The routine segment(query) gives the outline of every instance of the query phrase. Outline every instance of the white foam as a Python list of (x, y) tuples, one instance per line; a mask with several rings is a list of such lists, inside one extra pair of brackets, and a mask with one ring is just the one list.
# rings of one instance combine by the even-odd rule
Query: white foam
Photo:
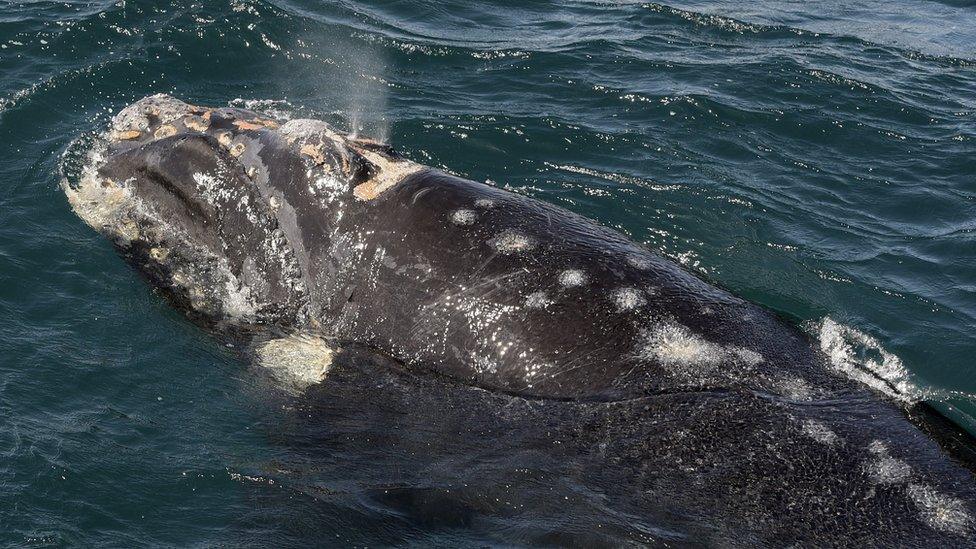
[(228, 106), (242, 108), (259, 112), (280, 120), (288, 120), (294, 117), (297, 109), (286, 100), (260, 99), (249, 99), (237, 98), (230, 101)]
[(877, 339), (856, 329), (842, 325), (826, 316), (819, 325), (819, 339), (821, 351), (827, 356), (833, 368), (847, 376), (887, 395), (902, 400), (914, 401), (922, 396), (917, 388), (909, 379), (909, 373), (898, 357), (884, 349)]
[(99, 168), (105, 163), (105, 155), (106, 143), (102, 140), (98, 140), (87, 153), (87, 160), (82, 169), (77, 186), (72, 186), (66, 176), (62, 182), (62, 187), (75, 213), (92, 228), (101, 231), (108, 230), (118, 235), (131, 240), (133, 236), (119, 229), (127, 224), (122, 222), (133, 207), (133, 196), (128, 186), (128, 181), (114, 184), (103, 179), (98, 173)]

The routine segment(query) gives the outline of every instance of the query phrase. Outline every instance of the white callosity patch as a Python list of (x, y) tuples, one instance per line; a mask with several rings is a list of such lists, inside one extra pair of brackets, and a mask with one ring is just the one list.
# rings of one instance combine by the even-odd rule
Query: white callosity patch
[(292, 119), (283, 124), (278, 130), (282, 136), (291, 141), (319, 136), (323, 136), (329, 139), (338, 145), (345, 145), (345, 138), (341, 135), (337, 133), (324, 121), (312, 119)]
[(249, 318), (256, 315), (262, 304), (258, 303), (250, 287), (241, 282), (225, 262), (221, 260), (224, 282), (224, 289), (222, 303), (222, 313), (232, 318)]
[(647, 301), (640, 291), (631, 287), (625, 287), (614, 290), (612, 297), (614, 303), (619, 311), (628, 311), (644, 305)]
[(523, 234), (513, 231), (506, 231), (489, 240), (489, 245), (501, 254), (514, 254), (532, 250), (536, 247), (536, 242), (531, 238)]
[(89, 151), (87, 161), (83, 168), (77, 185), (69, 185), (67, 180), (62, 182), (62, 187), (75, 213), (92, 228), (105, 232), (109, 232), (129, 242), (139, 234), (131, 215), (135, 203), (127, 182), (112, 182), (99, 177), (98, 170), (105, 162), (105, 142), (99, 142)]
[(578, 269), (568, 269), (561, 272), (558, 277), (558, 281), (561, 286), (565, 288), (572, 288), (581, 286), (587, 283), (588, 279), (586, 273)]
[(876, 484), (893, 485), (903, 485), (908, 498), (918, 510), (925, 522), (934, 529), (945, 531), (960, 535), (966, 535), (972, 532), (974, 521), (964, 502), (958, 499), (941, 493), (934, 488), (915, 478), (912, 468), (905, 462), (891, 456), (887, 447), (882, 441), (875, 440), (867, 447), (871, 457), (866, 465), (866, 473)]
[(525, 302), (526, 306), (531, 308), (542, 309), (546, 308), (553, 303), (545, 291), (538, 291), (532, 293), (527, 296)]
[(185, 116), (190, 113), (191, 106), (166, 94), (156, 94), (142, 99), (128, 106), (113, 117), (111, 126), (108, 135), (112, 137), (117, 137), (129, 131), (143, 132), (147, 130), (150, 124), (149, 115), (153, 116), (158, 122), (161, 127)]
[(481, 209), (493, 209), (496, 205), (495, 201), (491, 199), (485, 198), (480, 198), (475, 201), (474, 204), (475, 207)]
[(803, 423), (802, 430), (805, 435), (822, 444), (829, 446), (837, 446), (843, 443), (843, 439), (825, 424), (821, 422), (813, 420), (808, 420)]
[(646, 332), (643, 337), (638, 350), (639, 357), (657, 362), (669, 369), (672, 373), (686, 378), (699, 379), (716, 371), (718, 367), (724, 364), (731, 364), (750, 367), (760, 363), (764, 360), (759, 353), (737, 346), (727, 346), (709, 341), (694, 333), (685, 326), (673, 321), (666, 320)]
[(916, 400), (921, 397), (917, 388), (908, 379), (909, 374), (899, 358), (883, 348), (878, 340), (869, 335), (838, 323), (829, 318), (824, 318), (819, 327), (819, 339), (821, 351), (828, 357), (833, 368), (851, 378), (892, 397), (904, 400)]
[(272, 340), (262, 344), (255, 350), (259, 365), (269, 370), (276, 379), (295, 389), (304, 389), (325, 379), (331, 366), (336, 351), (324, 340), (315, 336), (303, 335), (294, 335), (288, 337)]

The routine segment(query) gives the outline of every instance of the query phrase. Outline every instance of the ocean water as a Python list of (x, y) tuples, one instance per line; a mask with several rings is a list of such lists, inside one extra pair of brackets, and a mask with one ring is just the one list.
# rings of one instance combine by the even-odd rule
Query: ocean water
[[(553, 500), (506, 500), (504, 483), (544, 483), (556, 466), (542, 458), (514, 468), (499, 447), (447, 447), (437, 464), (421, 460), (425, 425), (393, 412), (395, 401), (444, 390), (421, 381), (396, 394), (387, 378), (375, 378), (375, 395), (332, 393), (329, 428), (315, 424), (329, 399), (311, 403), (283, 389), (174, 311), (119, 259), (109, 245), (72, 214), (58, 184), (75, 172), (86, 141), (116, 110), (145, 95), (164, 91), (197, 104), (246, 106), (283, 116), (322, 117), (349, 131), (389, 141), (412, 159), (554, 203), (616, 228), (714, 283), (771, 309), (809, 331), (840, 372), (871, 384), (895, 401), (929, 403), (965, 431), (976, 432), (976, 5), (962, 1), (691, 2), (671, 4), (618, 1), (487, 2), (236, 0), (2, 2), (0, 6), (0, 493), (0, 544), (34, 546), (553, 543), (596, 539), (539, 535), (538, 524), (561, 516), (568, 537), (580, 516), (601, 515), (602, 524), (615, 524), (612, 504), (545, 509)], [(525, 473), (454, 497), (433, 488), (478, 468)], [(650, 523), (622, 537), (636, 543), (682, 538)], [(586, 499), (577, 486), (550, 485), (551, 496)], [(416, 478), (429, 479), (427, 492), (404, 489)], [(514, 512), (531, 503), (538, 514)]]

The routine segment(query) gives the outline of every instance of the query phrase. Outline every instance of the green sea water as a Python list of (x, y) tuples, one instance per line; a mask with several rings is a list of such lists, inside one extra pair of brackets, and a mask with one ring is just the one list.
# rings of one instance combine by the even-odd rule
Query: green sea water
[[(912, 0), (881, 2), (694, 1), (681, 4), (582, 1), (490, 2), (235, 0), (154, 2), (128, 0), (0, 2), (0, 482), (0, 544), (29, 546), (276, 545), (380, 544), (398, 542), (405, 530), (417, 544), (457, 542), (455, 538), (424, 537), (432, 530), (422, 521), (405, 526), (371, 503), (352, 498), (307, 512), (322, 490), (285, 480), (317, 466), (283, 433), (302, 404), (276, 388), (230, 350), (184, 319), (125, 265), (106, 242), (73, 215), (58, 185), (76, 171), (86, 140), (123, 106), (150, 93), (166, 92), (196, 104), (245, 106), (283, 116), (321, 117), (353, 132), (388, 140), (411, 159), (568, 208), (616, 229), (742, 297), (761, 304), (808, 330), (843, 375), (868, 374), (889, 399), (930, 403), (964, 430), (976, 431), (976, 7), (965, 2)], [(362, 467), (363, 455), (332, 455), (333, 469)]]

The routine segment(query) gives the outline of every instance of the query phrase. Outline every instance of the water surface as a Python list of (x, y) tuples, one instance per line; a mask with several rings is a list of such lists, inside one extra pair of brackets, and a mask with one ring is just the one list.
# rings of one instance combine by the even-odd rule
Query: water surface
[[(0, 310), (0, 542), (33, 545), (205, 545), (232, 540), (242, 543), (389, 543), (404, 539), (420, 543), (561, 542), (562, 538), (537, 538), (530, 521), (546, 522), (554, 509), (513, 525), (504, 521), (460, 533), (421, 513), (399, 517), (394, 509), (423, 509), (416, 497), (380, 487), (440, 469), (404, 459), (402, 477), (369, 469), (367, 454), (337, 451), (327, 463), (303, 450), (302, 438), (338, 440), (393, 436), (380, 401), (364, 401), (362, 417), (347, 408), (332, 412), (337, 425), (324, 434), (300, 421), (313, 413), (175, 312), (116, 257), (108, 244), (74, 217), (58, 187), (61, 172), (77, 164), (78, 138), (102, 126), (113, 111), (149, 93), (166, 92), (199, 104), (248, 106), (288, 116), (320, 117), (365, 135), (388, 139), (413, 159), (548, 201), (612, 226), (708, 279), (805, 326), (844, 370), (874, 370), (894, 399), (930, 402), (964, 428), (976, 432), (976, 49), (976, 8), (962, 1), (824, 2), (819, 3), (696, 1), (680, 4), (575, 1), (520, 3), (394, 1), (318, 3), (301, 0), (155, 1), (4, 2), (0, 14)], [(504, 455), (462, 448), (467, 461), (449, 466), (508, 470)], [(497, 487), (486, 487), (465, 499), (475, 511), (457, 514), (447, 526), (467, 526)], [(558, 465), (541, 457), (517, 482), (542, 484)], [(641, 542), (682, 538), (648, 526)], [(576, 512), (612, 513), (613, 505), (591, 504)], [(580, 493), (567, 484), (553, 489), (562, 497)]]

